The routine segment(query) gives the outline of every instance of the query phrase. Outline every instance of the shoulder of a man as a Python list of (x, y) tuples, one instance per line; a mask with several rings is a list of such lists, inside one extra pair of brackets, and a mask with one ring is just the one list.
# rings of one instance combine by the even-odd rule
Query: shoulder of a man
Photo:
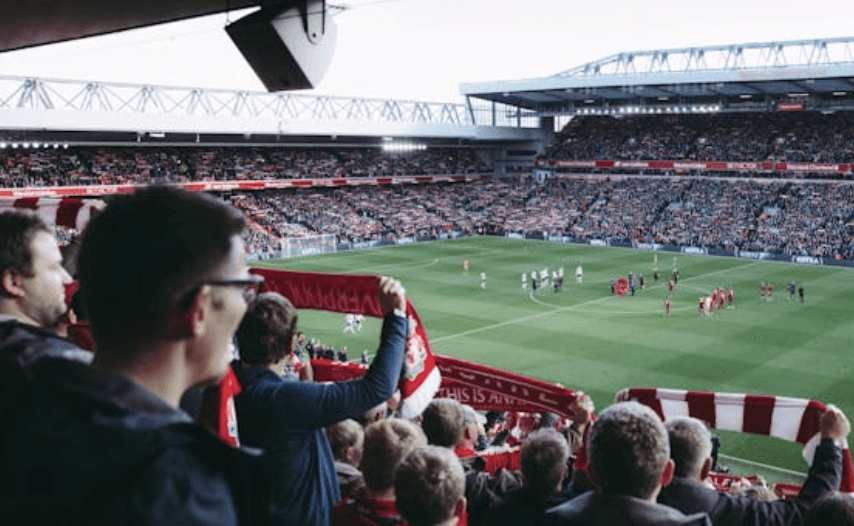
[(25, 370), (39, 359), (47, 357), (62, 358), (78, 361), (82, 363), (90, 363), (93, 355), (47, 329), (23, 323), (15, 319), (4, 318), (0, 324), (0, 363), (5, 370), (11, 367), (21, 370)]
[(211, 433), (197, 425), (188, 423), (171, 425), (148, 433), (139, 439), (136, 462), (128, 466), (118, 473), (101, 481), (99, 490), (90, 496), (96, 500), (92, 507), (80, 506), (84, 514), (88, 508), (97, 513), (99, 524), (166, 524), (211, 525), (262, 524), (266, 519), (264, 500), (258, 497), (267, 493), (260, 487), (266, 484), (259, 457), (249, 452), (233, 448), (221, 442)]
[(662, 488), (658, 496), (658, 502), (686, 513), (706, 512), (713, 516), (713, 510), (728, 506), (727, 496), (713, 489), (686, 478), (674, 477), (669, 485)]
[(602, 526), (629, 521), (635, 526), (708, 526), (712, 524), (706, 512), (687, 515), (671, 507), (627, 496), (605, 496), (597, 494), (596, 491), (590, 491), (547, 511), (546, 525), (571, 525)]

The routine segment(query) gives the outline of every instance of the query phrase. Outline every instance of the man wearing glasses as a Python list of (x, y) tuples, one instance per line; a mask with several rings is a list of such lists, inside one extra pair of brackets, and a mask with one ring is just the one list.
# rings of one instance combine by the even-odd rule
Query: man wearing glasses
[(26, 403), (7, 416), (10, 436), (2, 453), (7, 476), (0, 493), (0, 523), (137, 524), (233, 524), (262, 523), (266, 516), (256, 499), (265, 497), (267, 489), (253, 486), (262, 479), (253, 469), (254, 457), (224, 444), (178, 408), (180, 396), (189, 388), (221, 379), (230, 359), (230, 340), (246, 310), (248, 298), (261, 279), (247, 274), (241, 237), (245, 219), (239, 212), (213, 197), (160, 187), (115, 197), (85, 231), (78, 261), (81, 294), (87, 308), (97, 351), (92, 366), (56, 359), (43, 359), (33, 366)]

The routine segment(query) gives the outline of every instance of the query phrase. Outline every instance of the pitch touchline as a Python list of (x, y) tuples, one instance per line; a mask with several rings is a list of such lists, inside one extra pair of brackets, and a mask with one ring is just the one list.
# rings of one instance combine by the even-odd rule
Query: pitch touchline
[(806, 477), (805, 473), (800, 472), (766, 464), (728, 455), (722, 453), (718, 453), (718, 457), (726, 458), (737, 461), (756, 466), (781, 472), (802, 477)]
[[(562, 307), (549, 311), (535, 314), (507, 321), (492, 325), (469, 330), (459, 333), (431, 339), (431, 343), (435, 343), (449, 340), (505, 326), (524, 322), (564, 311), (576, 309), (583, 306), (608, 300), (613, 299), (615, 296), (606, 296), (597, 299), (569, 306)], [(687, 278), (682, 281), (690, 281), (696, 279), (707, 277), (707, 276), (736, 269), (740, 269), (757, 264), (758, 262), (754, 261), (741, 266), (714, 271), (690, 278)], [(654, 285), (652, 288), (664, 286), (662, 285)]]

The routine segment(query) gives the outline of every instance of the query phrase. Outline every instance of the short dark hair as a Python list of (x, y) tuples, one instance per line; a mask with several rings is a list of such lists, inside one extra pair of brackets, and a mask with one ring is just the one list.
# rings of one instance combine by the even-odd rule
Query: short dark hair
[(246, 223), (243, 215), (226, 203), (207, 194), (189, 192), (171, 187), (149, 187), (130, 194), (113, 196), (105, 210), (89, 223), (83, 235), (78, 262), (80, 289), (90, 318), (93, 335), (99, 349), (121, 350), (123, 342), (153, 338), (162, 333), (164, 321), (173, 309), (186, 309), (190, 294), (226, 261), (232, 246), (232, 237), (241, 233)]
[(432, 400), (422, 414), (422, 428), (428, 440), (428, 444), (444, 447), (452, 448), (458, 443), (465, 429), (463, 410), (459, 402), (453, 399), (445, 398)]
[(465, 486), (464, 473), (460, 462), (454, 453), (446, 448), (427, 445), (416, 449), (399, 465), (395, 478), (395, 489), (396, 507), (401, 516), (412, 526), (433, 526), (449, 520), (453, 516), (455, 505), (464, 494)]
[(428, 441), (421, 429), (414, 423), (398, 418), (389, 418), (370, 424), (365, 430), (364, 450), (362, 460), (362, 470), (366, 486), (374, 490), (383, 490), (393, 487), (395, 475), (400, 464), (415, 448), (426, 445)]
[(536, 431), (528, 436), (521, 450), (521, 469), (524, 476), (524, 483), (526, 487), (537, 489), (546, 492), (555, 490), (566, 473), (566, 467), (570, 454), (568, 443), (564, 437), (553, 429), (545, 428)]
[(0, 212), (0, 274), (10, 269), (22, 275), (32, 275), (32, 254), (31, 245), (34, 235), (41, 231), (52, 234), (51, 230), (41, 218), (32, 211), (19, 209)]
[(677, 417), (665, 423), (668, 434), (670, 449), (670, 456), (673, 460), (675, 465), (674, 472), (675, 476), (692, 478), (699, 477), (703, 463), (711, 454), (712, 449), (711, 434), (707, 427), (701, 420), (691, 417)]
[(259, 295), (247, 306), (247, 310), (235, 334), (241, 360), (252, 366), (261, 366), (278, 362), (284, 358), (291, 349), (291, 345), (298, 319), (297, 311), (291, 302), (280, 294), (273, 292), (267, 292)]
[(645, 499), (649, 498), (659, 486), (661, 477), (670, 454), (667, 432), (658, 416), (649, 408), (636, 402), (621, 402), (608, 407), (599, 415), (590, 432), (588, 447), (590, 468), (596, 476), (598, 489), (605, 495), (625, 495)]

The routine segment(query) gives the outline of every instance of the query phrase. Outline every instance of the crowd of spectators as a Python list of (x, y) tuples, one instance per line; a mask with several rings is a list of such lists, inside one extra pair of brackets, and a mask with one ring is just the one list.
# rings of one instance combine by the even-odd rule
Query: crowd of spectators
[(711, 249), (759, 251), (830, 258), (854, 259), (854, 184), (834, 182), (678, 177), (642, 177), (566, 176), (538, 182), (532, 177), (506, 177), (472, 182), (397, 186), (320, 188), (231, 193), (228, 198), (276, 238), (334, 233), (340, 242), (391, 240), (411, 236), (435, 237), (445, 232), (502, 234), (512, 232), (571, 237), (580, 241), (599, 239), (625, 243), (637, 242), (695, 246)]
[[(388, 277), (376, 278), (376, 299), (384, 317), (377, 353), (361, 378), (338, 382), (314, 382), (312, 377), (287, 375), (297, 345), (303, 345), (296, 308), (277, 292), (256, 293), (264, 279), (246, 268), (240, 231), (246, 227), (245, 215), (213, 196), (157, 186), (115, 197), (86, 227), (75, 266), (94, 344), (81, 348), (65, 337), (74, 321), (64, 293), (73, 279), (63, 266), (56, 238), (37, 215), (21, 209), (0, 213), (0, 374), (3, 381), (2, 412), (15, 426), (0, 439), (2, 463), (8, 474), (0, 488), (2, 524), (250, 524), (429, 526), (575, 525), (752, 526), (851, 524), (853, 499), (835, 492), (843, 482), (844, 451), (851, 424), (839, 409), (827, 405), (816, 414), (818, 441), (807, 478), (794, 499), (765, 501), (718, 491), (712, 486), (713, 443), (706, 423), (690, 416), (663, 422), (651, 408), (632, 401), (615, 403), (595, 416), (592, 400), (579, 390), (558, 414), (479, 413), (451, 398), (430, 400), (417, 422), (396, 416), (396, 391), (407, 352), (407, 301), (402, 283)], [(361, 415), (366, 429), (350, 441), (329, 427)], [(342, 473), (350, 483), (361, 473), (363, 484), (342, 492)], [(239, 353), (229, 366), (233, 344)], [(351, 463), (345, 471), (335, 461)]]
[(691, 114), (626, 116), (619, 118), (607, 116), (583, 116), (574, 118), (567, 124), (544, 154), (544, 158), (554, 159), (603, 160), (685, 160), (751, 162), (765, 161), (811, 163), (845, 163), (854, 161), (854, 136), (850, 133), (854, 120), (854, 115), (849, 111), (826, 115), (817, 112), (771, 112), (766, 113)]
[(288, 179), (461, 174), (491, 172), (491, 167), (480, 161), (472, 150), (440, 148), (409, 152), (386, 153), (380, 147), (339, 148), (207, 147), (73, 147), (56, 149), (0, 149), (0, 185), (6, 188), (90, 185), (172, 183), (200, 181)]

